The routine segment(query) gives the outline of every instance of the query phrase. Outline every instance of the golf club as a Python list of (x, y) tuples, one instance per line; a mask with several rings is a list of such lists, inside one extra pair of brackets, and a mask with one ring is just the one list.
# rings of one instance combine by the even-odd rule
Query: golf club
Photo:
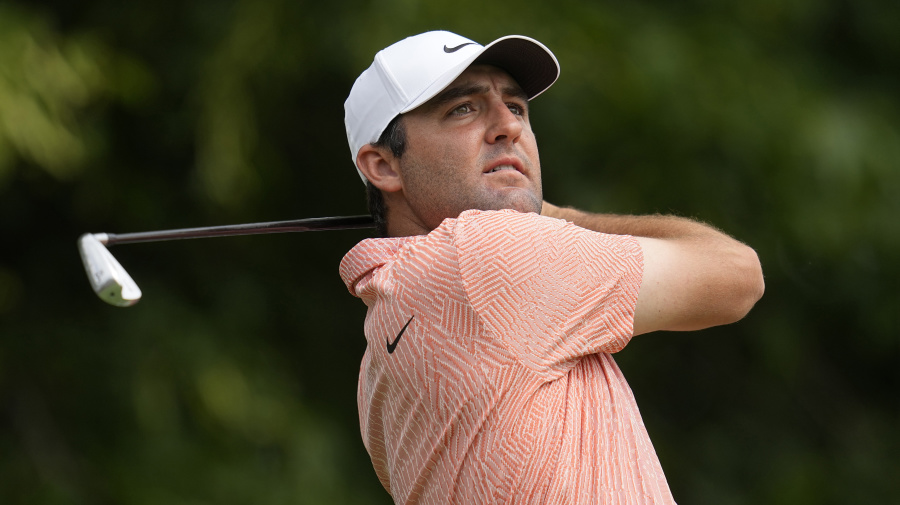
[(137, 303), (142, 295), (141, 291), (130, 276), (108, 250), (107, 247), (119, 244), (228, 236), (314, 231), (374, 228), (374, 221), (370, 215), (355, 216), (311, 218), (295, 220), (182, 229), (120, 234), (100, 233), (82, 235), (78, 241), (78, 248), (87, 274), (94, 291), (102, 300), (115, 306), (126, 307)]

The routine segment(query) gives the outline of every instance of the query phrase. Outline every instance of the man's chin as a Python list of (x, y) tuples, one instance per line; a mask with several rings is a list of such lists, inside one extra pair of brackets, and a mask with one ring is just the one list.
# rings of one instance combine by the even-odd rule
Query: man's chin
[(503, 201), (493, 208), (483, 210), (501, 210), (510, 209), (525, 213), (532, 212), (540, 214), (542, 203), (542, 198), (529, 191), (517, 191), (506, 196)]

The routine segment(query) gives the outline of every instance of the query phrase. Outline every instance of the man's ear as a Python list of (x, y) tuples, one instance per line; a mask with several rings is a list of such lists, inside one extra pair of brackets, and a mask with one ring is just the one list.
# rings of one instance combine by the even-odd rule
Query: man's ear
[(394, 192), (399, 191), (402, 187), (398, 169), (399, 165), (398, 159), (393, 155), (389, 149), (378, 147), (372, 144), (366, 144), (359, 150), (356, 160), (357, 167), (372, 184), (383, 191), (390, 192)]

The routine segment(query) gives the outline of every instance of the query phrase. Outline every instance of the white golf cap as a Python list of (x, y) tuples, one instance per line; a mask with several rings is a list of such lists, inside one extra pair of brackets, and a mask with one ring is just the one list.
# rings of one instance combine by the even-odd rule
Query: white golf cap
[[(513, 35), (500, 38), (484, 46), (459, 35), (445, 31), (431, 31), (404, 39), (378, 52), (371, 66), (357, 78), (345, 103), (345, 124), (354, 166), (359, 151), (364, 145), (376, 142), (392, 119), (425, 103), (454, 81), (465, 69), (475, 62), (494, 65), (508, 72), (525, 92), (530, 100), (549, 88), (559, 76), (559, 64), (552, 52), (541, 43), (528, 37)], [(357, 170), (365, 183), (365, 178), (357, 166)]]

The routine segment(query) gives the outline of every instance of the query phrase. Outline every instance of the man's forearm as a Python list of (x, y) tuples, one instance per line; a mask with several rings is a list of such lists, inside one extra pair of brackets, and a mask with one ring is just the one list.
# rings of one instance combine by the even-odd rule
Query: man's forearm
[(545, 201), (541, 214), (546, 216), (564, 219), (584, 228), (604, 233), (663, 239), (681, 239), (720, 236), (724, 238), (730, 238), (712, 226), (689, 219), (675, 216), (657, 215), (622, 215), (589, 213), (572, 208), (562, 208)]

